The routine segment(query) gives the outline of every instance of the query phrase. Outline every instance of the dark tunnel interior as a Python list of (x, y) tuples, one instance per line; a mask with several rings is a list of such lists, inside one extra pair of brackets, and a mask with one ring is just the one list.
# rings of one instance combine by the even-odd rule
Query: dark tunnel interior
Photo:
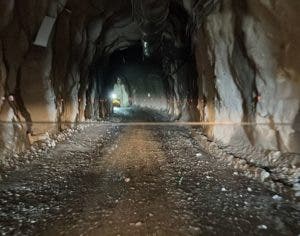
[(300, 0), (0, 0), (0, 235), (260, 235), (298, 235), (300, 231), (299, 219), (300, 177)]

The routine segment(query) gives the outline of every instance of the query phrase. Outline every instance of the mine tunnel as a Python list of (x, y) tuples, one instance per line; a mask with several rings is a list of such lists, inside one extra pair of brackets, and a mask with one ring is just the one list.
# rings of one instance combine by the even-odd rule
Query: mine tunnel
[(0, 235), (246, 235), (300, 235), (299, 199), (300, 195), (300, 19), (300, 0), (0, 0)]

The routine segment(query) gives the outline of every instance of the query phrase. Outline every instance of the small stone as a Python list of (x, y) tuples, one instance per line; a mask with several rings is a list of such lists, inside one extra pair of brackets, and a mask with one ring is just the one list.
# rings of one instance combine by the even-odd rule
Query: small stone
[(197, 153), (196, 156), (197, 157), (202, 157), (202, 154), (201, 153)]
[(268, 227), (267, 226), (262, 224), (263, 225), (260, 225), (256, 228), (266, 230)]
[(252, 190), (249, 186), (247, 189), (248, 192), (252, 192)]
[(261, 172), (261, 173), (260, 177), (262, 182), (263, 182), (268, 178), (270, 177), (270, 173), (264, 170)]
[(183, 180), (183, 178), (182, 176), (179, 180), (178, 184), (181, 185)]
[(223, 187), (221, 190), (222, 192), (226, 192), (227, 191), (226, 188)]
[(271, 198), (273, 198), (273, 200), (281, 201), (282, 199), (282, 197), (278, 195), (275, 195)]
[(126, 178), (123, 180), (127, 183), (131, 182), (130, 181), (130, 178)]
[(138, 222), (134, 225), (137, 227), (138, 227), (142, 226), (142, 222)]
[(189, 227), (192, 231), (196, 231), (196, 232), (200, 231), (200, 228), (198, 227), (193, 226), (189, 226)]
[(271, 154), (271, 158), (273, 162), (274, 162), (281, 158), (281, 154), (282, 155), (280, 151), (276, 151), (278, 152), (274, 152), (272, 156)]
[(300, 191), (300, 183), (295, 183), (293, 186), (293, 190), (298, 191)]

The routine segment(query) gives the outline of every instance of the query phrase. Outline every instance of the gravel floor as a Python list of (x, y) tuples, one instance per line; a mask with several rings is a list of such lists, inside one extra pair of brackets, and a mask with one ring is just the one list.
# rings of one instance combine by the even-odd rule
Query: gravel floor
[(189, 128), (170, 126), (102, 126), (96, 123), (69, 139), (59, 144), (45, 156), (15, 171), (6, 173), (7, 177), (0, 184), (0, 235), (7, 235), (298, 235), (300, 231), (299, 221), (300, 215), (295, 204), (284, 198), (280, 199), (276, 194), (266, 189), (262, 184), (243, 176), (216, 157), (212, 157), (201, 150), (198, 141), (192, 138)]

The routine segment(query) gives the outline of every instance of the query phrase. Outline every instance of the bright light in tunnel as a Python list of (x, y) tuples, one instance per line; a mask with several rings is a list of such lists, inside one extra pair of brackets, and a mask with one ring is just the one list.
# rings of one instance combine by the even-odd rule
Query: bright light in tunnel
[(150, 56), (149, 46), (148, 42), (144, 41), (143, 42), (144, 55), (148, 57)]
[(116, 99), (117, 97), (118, 96), (114, 93), (111, 93), (110, 98), (112, 99)]

